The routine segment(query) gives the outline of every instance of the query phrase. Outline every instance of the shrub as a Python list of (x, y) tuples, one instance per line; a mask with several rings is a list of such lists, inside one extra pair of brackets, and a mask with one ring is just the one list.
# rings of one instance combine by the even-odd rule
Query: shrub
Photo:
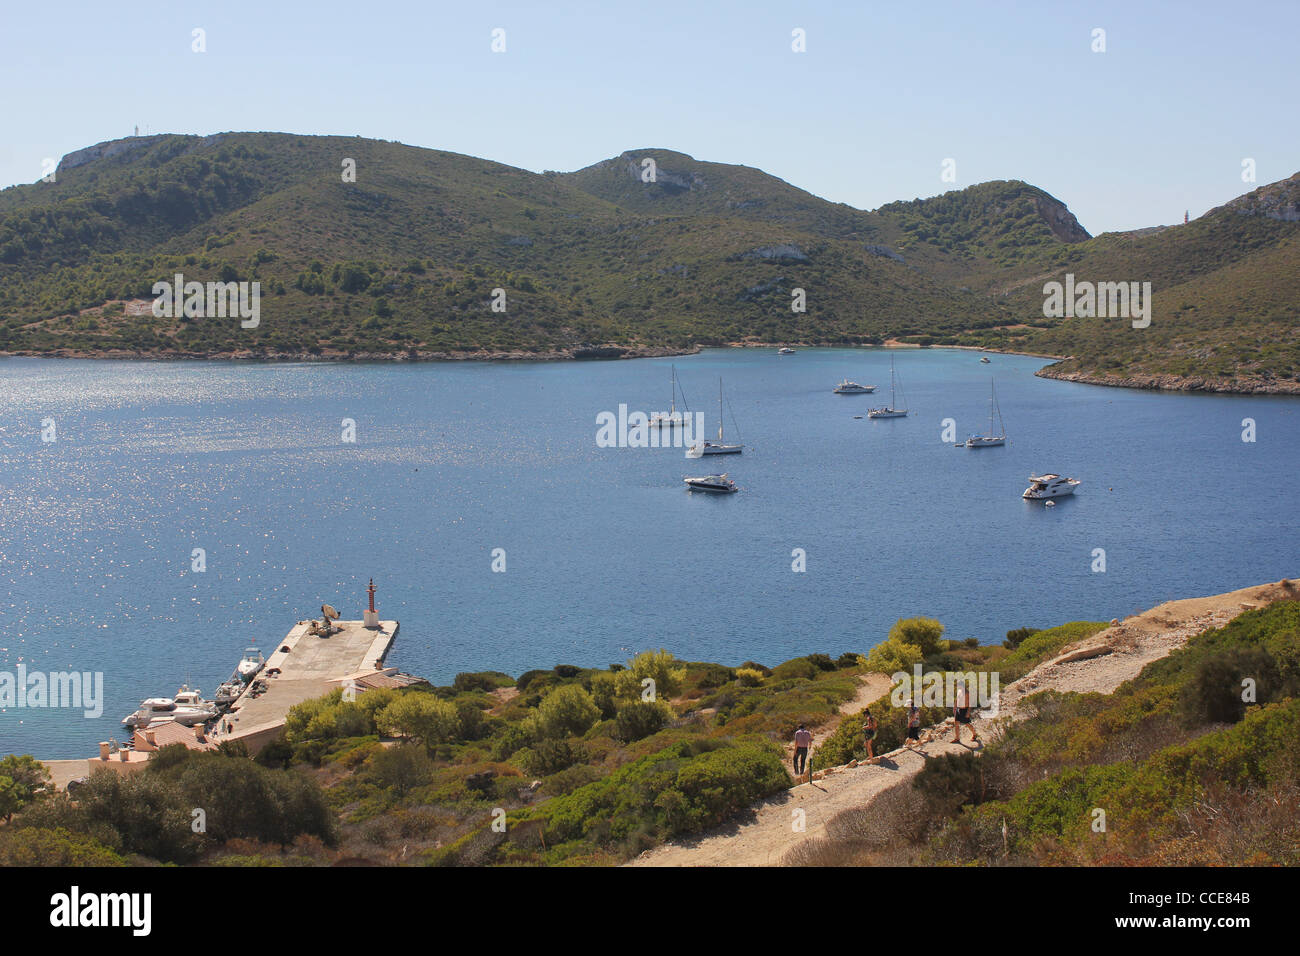
[(502, 687), (514, 686), (516, 682), (510, 676), (500, 672), (488, 671), (486, 672), (471, 672), (458, 673), (453, 680), (453, 688), (459, 692), (480, 691), (489, 692)]
[(432, 780), (436, 765), (424, 747), (403, 744), (383, 748), (368, 758), (369, 776), (377, 786), (393, 792), (399, 797), (403, 797), (413, 789), (429, 784)]
[(578, 684), (561, 686), (544, 697), (538, 710), (538, 725), (543, 735), (553, 737), (584, 734), (600, 717), (600, 711), (587, 691)]
[(126, 866), (126, 862), (120, 855), (86, 834), (72, 832), (64, 828), (50, 829), (38, 827), (19, 828), (6, 828), (0, 832), (0, 866), (23, 867), (39, 866), (56, 867), (83, 866)]
[(629, 743), (645, 738), (661, 730), (672, 717), (672, 711), (664, 701), (642, 701), (638, 700), (625, 704), (617, 710), (614, 732), (617, 739)]
[(752, 668), (743, 667), (736, 670), (736, 679), (742, 687), (756, 687), (761, 684), (764, 678), (762, 671)]
[(516, 688), (522, 693), (526, 691), (531, 684), (541, 678), (550, 678), (551, 672), (543, 670), (530, 670), (521, 675), (516, 679), (515, 684)]
[(914, 665), (922, 660), (924, 656), (920, 645), (900, 643), (890, 638), (870, 650), (866, 658), (865, 665), (868, 670), (888, 675), (900, 671), (910, 671)]
[(864, 658), (860, 655), (854, 652), (846, 652), (836, 659), (835, 664), (838, 669), (846, 669), (858, 666), (864, 663)]
[(538, 741), (531, 747), (522, 749), (515, 754), (514, 761), (528, 773), (536, 777), (543, 777), (558, 773), (585, 759), (585, 750), (564, 739), (545, 738)]
[(611, 718), (615, 715), (617, 708), (616, 702), (617, 690), (613, 675), (604, 673), (597, 673), (591, 679), (589, 689), (592, 700), (599, 710), (602, 718)]
[(555, 676), (565, 679), (570, 679), (578, 676), (581, 672), (581, 668), (574, 665), (564, 664), (559, 664), (554, 669)]
[(449, 741), (456, 736), (459, 728), (459, 714), (455, 705), (427, 693), (406, 693), (387, 705), (377, 716), (377, 724), (387, 732), (423, 742), (428, 747)]
[(720, 687), (725, 685), (735, 679), (735, 671), (722, 665), (710, 663), (691, 664), (688, 672), (698, 687), (708, 689)]
[(671, 698), (679, 693), (686, 673), (686, 668), (679, 666), (674, 656), (664, 649), (657, 651), (648, 651), (638, 655), (628, 662), (627, 669), (618, 673), (615, 678), (619, 696), (625, 698), (640, 697), (645, 686), (643, 682), (648, 679), (652, 680), (656, 697)]
[(772, 672), (772, 678), (778, 681), (796, 679), (800, 678), (810, 680), (815, 679), (819, 673), (818, 667), (807, 658), (796, 658), (778, 665)]
[(1034, 634), (1038, 633), (1040, 629), (1027, 627), (1007, 631), (1003, 646), (1013, 651), (1020, 646), (1026, 638)]
[(899, 619), (891, 629), (887, 639), (902, 645), (914, 645), (919, 647), (924, 658), (943, 649), (940, 642), (945, 628), (938, 620), (922, 617)]

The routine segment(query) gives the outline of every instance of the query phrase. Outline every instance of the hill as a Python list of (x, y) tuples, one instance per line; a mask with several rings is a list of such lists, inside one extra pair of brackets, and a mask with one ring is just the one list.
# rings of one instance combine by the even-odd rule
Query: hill
[[(1048, 374), (1139, 384), (1284, 391), (1300, 387), (1294, 312), (1297, 278), (1296, 178), (1256, 190), (1185, 226), (1092, 238), (1058, 199), (1022, 181), (994, 182), (867, 211), (823, 200), (756, 168), (705, 162), (664, 149), (635, 149), (571, 173), (535, 173), (467, 156), (362, 138), (226, 132), (208, 137), (160, 135), (101, 143), (65, 156), (53, 180), (0, 191), (0, 352), (28, 354), (357, 358), (402, 358), (648, 354), (722, 344), (878, 344), (890, 341), (982, 346), (1070, 356)], [(1101, 280), (1140, 279), (1153, 282), (1154, 320), (1140, 332), (1113, 320), (1044, 318), (1042, 285), (1069, 272)], [(153, 286), (180, 273), (187, 281), (260, 283), (260, 312), (256, 329), (225, 318), (152, 316)]]

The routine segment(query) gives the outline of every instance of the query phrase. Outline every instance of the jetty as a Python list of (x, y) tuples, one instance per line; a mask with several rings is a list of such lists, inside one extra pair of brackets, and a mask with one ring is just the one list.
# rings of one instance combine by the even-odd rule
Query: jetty
[(397, 621), (377, 621), (369, 627), (364, 621), (334, 620), (329, 636), (315, 634), (312, 621), (299, 621), (268, 656), (263, 669), (217, 723), (216, 740), (242, 740), (253, 753), (278, 734), (290, 708), (307, 700), (327, 694), (349, 679), (359, 680), (385, 671), (384, 660), (400, 628)]
[(252, 755), (280, 734), (290, 709), (305, 701), (325, 695), (338, 688), (357, 692), (379, 687), (402, 687), (423, 681), (383, 665), (400, 628), (397, 620), (381, 620), (375, 606), (375, 586), (372, 578), (367, 589), (369, 601), (361, 620), (343, 621), (332, 605), (321, 605), (321, 620), (299, 620), (266, 658), (257, 672), (227, 683), (246, 681), (221, 715), (205, 723), (188, 726), (171, 720), (134, 727), (129, 744), (123, 747), (101, 741), (98, 756), (87, 759), (52, 762), (54, 780), (61, 789), (85, 773), (105, 768), (120, 773), (140, 770), (161, 747), (178, 743), (195, 750), (212, 750), (225, 741), (242, 741)]

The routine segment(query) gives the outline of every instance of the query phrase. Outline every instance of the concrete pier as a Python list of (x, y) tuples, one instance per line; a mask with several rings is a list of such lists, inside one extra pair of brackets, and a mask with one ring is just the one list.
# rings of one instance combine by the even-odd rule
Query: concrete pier
[(398, 621), (380, 621), (378, 629), (365, 627), (362, 621), (336, 621), (337, 632), (327, 637), (313, 635), (307, 631), (311, 622), (303, 621), (298, 623), (267, 657), (266, 664), (255, 680), (264, 680), (268, 689), (254, 699), (247, 690), (232, 706), (224, 720), (232, 729), (215, 737), (219, 740), (242, 739), (253, 753), (278, 734), (291, 707), (304, 701), (327, 694), (339, 686), (339, 681), (352, 675), (381, 669), (400, 625)]

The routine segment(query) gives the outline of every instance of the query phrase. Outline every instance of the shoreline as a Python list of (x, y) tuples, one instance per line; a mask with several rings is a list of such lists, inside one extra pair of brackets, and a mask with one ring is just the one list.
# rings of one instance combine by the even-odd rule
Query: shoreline
[(1033, 373), (1038, 377), (1081, 384), (1152, 391), (1233, 395), (1259, 395), (1300, 396), (1300, 382), (1281, 383), (1264, 380), (1231, 380), (1167, 374), (1140, 374), (1129, 376), (1118, 376), (1082, 371), (1061, 371), (1053, 363)]
[(1166, 374), (1141, 374), (1126, 376), (1084, 371), (1061, 371), (1056, 367), (1070, 356), (968, 345), (920, 345), (890, 339), (881, 344), (811, 344), (804, 342), (729, 342), (722, 345), (694, 345), (689, 347), (600, 345), (579, 346), (535, 352), (524, 349), (490, 351), (398, 352), (313, 353), (307, 351), (256, 353), (248, 350), (208, 353), (123, 350), (87, 351), (73, 349), (0, 351), (0, 358), (74, 359), (108, 361), (295, 363), (327, 365), (357, 363), (514, 362), (603, 361), (670, 357), (698, 354), (705, 349), (775, 349), (787, 346), (799, 349), (826, 348), (900, 350), (916, 349), (955, 350), (1036, 358), (1050, 362), (1035, 372), (1036, 377), (1079, 384), (1151, 391), (1218, 394), (1300, 396), (1300, 382), (1279, 383), (1262, 379), (1240, 380)]

